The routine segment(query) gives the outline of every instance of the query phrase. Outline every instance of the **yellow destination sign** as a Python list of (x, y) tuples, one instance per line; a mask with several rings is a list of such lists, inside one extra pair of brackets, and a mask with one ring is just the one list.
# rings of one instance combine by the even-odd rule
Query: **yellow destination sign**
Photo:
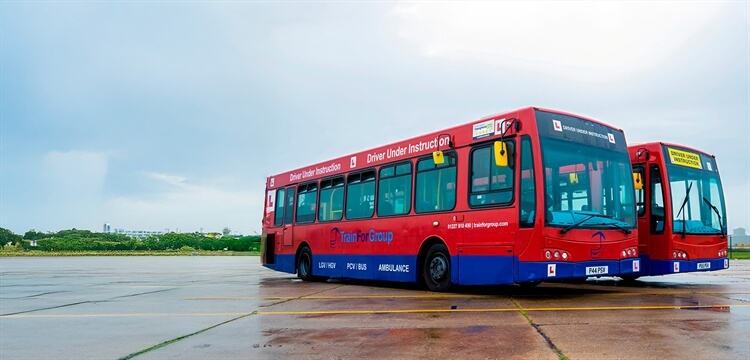
[(693, 168), (702, 169), (701, 159), (699, 155), (695, 153), (679, 150), (671, 148), (667, 148), (672, 165), (673, 164), (689, 167)]

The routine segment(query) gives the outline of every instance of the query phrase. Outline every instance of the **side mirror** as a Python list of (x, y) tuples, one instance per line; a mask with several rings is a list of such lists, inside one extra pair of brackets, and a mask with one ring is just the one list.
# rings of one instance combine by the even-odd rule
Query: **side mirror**
[(508, 167), (508, 163), (509, 155), (508, 148), (506, 143), (501, 141), (495, 141), (493, 145), (493, 151), (494, 155), (495, 165), (499, 167)]
[(635, 190), (642, 190), (643, 188), (643, 183), (641, 175), (642, 174), (638, 172), (634, 172), (633, 174), (633, 178), (634, 182)]

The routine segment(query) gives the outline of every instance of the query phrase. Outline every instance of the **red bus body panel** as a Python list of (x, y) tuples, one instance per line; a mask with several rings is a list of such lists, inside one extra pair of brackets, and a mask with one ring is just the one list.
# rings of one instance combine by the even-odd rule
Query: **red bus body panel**
[[(585, 276), (587, 268), (609, 269), (607, 275), (631, 273), (638, 268), (638, 258), (622, 259), (622, 249), (637, 247), (637, 230), (628, 235), (616, 229), (595, 230), (574, 229), (560, 236), (559, 229), (544, 228), (542, 201), (537, 201), (536, 227), (523, 229), (519, 225), (519, 206), (515, 201), (507, 206), (482, 209), (470, 208), (467, 195), (469, 184), (465, 175), (469, 173), (469, 153), (473, 144), (500, 139), (499, 131), (504, 119), (516, 119), (521, 123), (520, 130), (509, 129), (505, 137), (528, 135), (532, 138), (535, 169), (541, 161), (535, 110), (567, 114), (559, 111), (529, 107), (514, 111), (493, 115), (461, 125), (292, 170), (268, 177), (266, 185), (266, 204), (262, 221), (263, 225), (261, 262), (268, 268), (289, 273), (297, 272), (296, 259), (302, 246), (308, 246), (312, 254), (313, 272), (315, 276), (413, 282), (420, 281), (423, 269), (422, 257), (431, 244), (444, 243), (450, 254), (452, 283), (462, 285), (489, 285), (544, 281)], [(450, 151), (449, 144), (453, 145), (457, 158), (456, 202), (453, 210), (423, 214), (415, 213), (413, 203), (409, 215), (363, 219), (274, 226), (276, 191), (308, 181), (324, 179), (362, 169), (378, 169), (384, 165), (428, 155), (437, 150)], [(478, 140), (474, 138), (476, 124), (495, 123), (494, 134)], [(567, 252), (569, 259), (544, 258), (547, 250)], [(543, 175), (537, 175), (535, 181), (537, 192), (543, 189)], [(520, 190), (516, 185), (514, 198), (518, 197)], [(604, 125), (597, 121), (570, 114), (577, 117)], [(516, 171), (514, 176), (519, 180), (521, 171)]]

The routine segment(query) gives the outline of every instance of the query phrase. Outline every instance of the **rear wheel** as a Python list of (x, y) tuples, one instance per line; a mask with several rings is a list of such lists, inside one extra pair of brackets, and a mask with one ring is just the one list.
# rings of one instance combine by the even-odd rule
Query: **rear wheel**
[(425, 257), (425, 260), (423, 266), (423, 278), (429, 290), (437, 292), (447, 291), (451, 286), (451, 267), (448, 249), (442, 244), (437, 244), (430, 247)]
[(313, 280), (312, 271), (312, 255), (310, 250), (308, 247), (304, 247), (300, 252), (297, 258), (297, 273), (298, 277), (304, 281), (309, 281)]

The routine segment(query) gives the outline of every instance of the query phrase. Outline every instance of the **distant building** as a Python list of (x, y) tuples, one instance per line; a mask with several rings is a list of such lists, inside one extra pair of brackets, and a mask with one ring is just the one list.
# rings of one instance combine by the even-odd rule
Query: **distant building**
[(164, 231), (140, 230), (127, 230), (119, 228), (120, 229), (112, 229), (110, 223), (105, 223), (103, 228), (105, 233), (112, 234), (119, 234), (140, 239), (143, 240), (151, 236), (157, 235), (161, 235), (167, 233)]
[(733, 230), (732, 234), (730, 236), (730, 242), (731, 246), (738, 247), (750, 247), (750, 236), (747, 235), (745, 229), (740, 227)]

